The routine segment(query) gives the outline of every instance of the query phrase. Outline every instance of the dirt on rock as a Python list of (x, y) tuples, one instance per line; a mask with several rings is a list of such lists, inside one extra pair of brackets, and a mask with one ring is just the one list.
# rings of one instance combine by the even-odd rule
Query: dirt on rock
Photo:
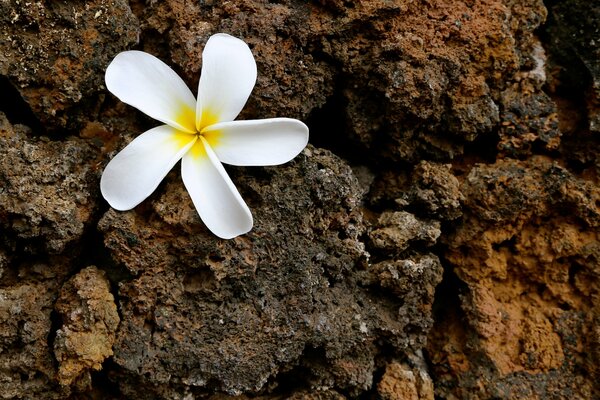
[[(600, 397), (600, 268), (599, 7), (579, 0), (436, 0), (188, 1), (95, 0), (90, 2), (6, 0), (0, 3), (0, 363), (0, 397), (7, 399), (428, 399), (588, 399)], [(99, 179), (107, 162), (136, 136), (158, 123), (115, 98), (104, 86), (105, 67), (123, 49), (148, 51), (170, 65), (192, 89), (197, 87), (206, 40), (217, 31), (231, 34), (248, 42), (258, 66), (258, 81), (240, 119), (287, 117), (304, 120), (310, 129), (310, 145), (289, 164), (271, 167), (225, 167), (255, 217), (253, 231), (231, 240), (219, 240), (203, 225), (175, 168), (149, 198), (126, 213), (111, 209), (100, 194)]]

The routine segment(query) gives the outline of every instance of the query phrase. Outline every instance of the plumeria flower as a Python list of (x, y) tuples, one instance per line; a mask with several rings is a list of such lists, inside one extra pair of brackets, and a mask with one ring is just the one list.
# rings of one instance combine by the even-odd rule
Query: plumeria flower
[(239, 166), (278, 165), (289, 161), (301, 152), (308, 143), (308, 127), (298, 120), (286, 118), (234, 121), (246, 102), (256, 82), (257, 72), (256, 64), (249, 48), (243, 41), (226, 34), (217, 34), (210, 37), (203, 52), (197, 100), (179, 76), (164, 63), (152, 55), (139, 51), (128, 51), (118, 54), (107, 68), (105, 79), (107, 88), (122, 101), (165, 124), (146, 131), (131, 142), (109, 162), (104, 171), (100, 183), (102, 195), (114, 209), (122, 211), (132, 209), (150, 195), (177, 162), (182, 159), (181, 174), (185, 186), (201, 219), (215, 235), (227, 239), (246, 233), (253, 227), (252, 214), (220, 162)]

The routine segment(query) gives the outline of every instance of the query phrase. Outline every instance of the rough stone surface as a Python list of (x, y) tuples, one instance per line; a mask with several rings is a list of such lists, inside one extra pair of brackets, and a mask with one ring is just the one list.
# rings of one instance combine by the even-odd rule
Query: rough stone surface
[(379, 218), (377, 222), (377, 228), (370, 233), (373, 247), (390, 251), (395, 251), (402, 252), (408, 248), (411, 240), (419, 241), (427, 245), (434, 245), (441, 233), (439, 221), (420, 221), (413, 215), (407, 212), (402, 211), (398, 212), (384, 212)]
[(508, 393), (522, 393), (526, 397), (546, 393), (548, 398), (565, 398), (575, 389), (567, 382), (578, 382), (577, 393), (582, 398), (593, 398), (599, 389), (582, 372), (598, 361), (597, 353), (588, 353), (589, 339), (585, 331), (592, 329), (598, 316), (597, 300), (600, 286), (600, 211), (597, 206), (600, 195), (598, 186), (576, 178), (566, 170), (544, 158), (533, 158), (527, 162), (504, 160), (491, 165), (477, 165), (467, 176), (461, 188), (466, 197), (463, 222), (444, 240), (448, 248), (445, 255), (457, 275), (466, 285), (458, 299), (468, 326), (454, 318), (441, 321), (431, 332), (430, 348), (439, 382), (438, 391), (445, 396), (452, 393), (461, 399), (473, 393), (480, 397), (506, 396), (512, 398)]
[(5, 0), (0, 3), (0, 35), (3, 39), (0, 44), (0, 75), (8, 78), (45, 128), (50, 131), (66, 128), (81, 128), (91, 115), (98, 112), (97, 96), (104, 91), (103, 72), (109, 62), (118, 52), (135, 43), (139, 34), (137, 22), (125, 0), (101, 0), (86, 2), (67, 1), (63, 2)]
[[(422, 329), (431, 323), (426, 306), (433, 301), (433, 289), (442, 276), (438, 259), (397, 266), (396, 279), (419, 282), (419, 288), (412, 286), (410, 295), (404, 282), (397, 282), (393, 295), (379, 290), (388, 284), (368, 262), (368, 255), (360, 239), (365, 228), (358, 205), (363, 192), (348, 166), (328, 152), (310, 147), (294, 161), (284, 166), (256, 171), (248, 170), (234, 179), (255, 215), (255, 227), (249, 235), (229, 241), (216, 241), (202, 225), (178, 178), (169, 180), (164, 191), (153, 199), (149, 209), (124, 213), (107, 212), (99, 225), (114, 259), (123, 262), (136, 279), (120, 284), (122, 320), (115, 346), (114, 361), (128, 371), (128, 379), (185, 385), (202, 389), (218, 389), (233, 394), (260, 390), (277, 376), (292, 374), (313, 387), (338, 387), (355, 394), (371, 388), (378, 347), (385, 343), (400, 351), (417, 350), (423, 343)], [(406, 240), (415, 240), (420, 232), (409, 232)]]
[[(600, 399), (599, 224), (600, 203), (598, 6), (582, 0), (380, 0), (242, 1), (140, 0), (46, 1), (0, 0), (0, 331), (0, 397), (10, 399), (349, 399), (356, 398), (407, 399)], [(148, 51), (172, 66), (195, 92), (206, 41), (215, 32), (231, 33), (249, 43), (258, 65), (258, 82), (240, 118), (290, 117), (303, 119), (311, 128), (311, 146), (283, 167), (227, 168), (256, 219), (252, 232), (230, 241), (217, 240), (200, 222), (175, 168), (151, 197), (129, 212), (112, 211), (99, 195), (99, 176), (107, 161), (135, 137), (158, 123), (121, 102), (104, 89), (104, 70), (116, 53), (131, 48)]]
[[(463, 152), (464, 144), (492, 132), (499, 121), (500, 92), (505, 86), (509, 77), (526, 65), (526, 51), (533, 39), (533, 30), (545, 19), (546, 11), (541, 1), (439, 1), (383, 2), (375, 1), (341, 12), (350, 29), (341, 37), (331, 39), (331, 54), (342, 62), (349, 83), (343, 92), (348, 102), (347, 112), (350, 130), (365, 144), (376, 149), (378, 154), (405, 161), (417, 161), (424, 156), (450, 160)], [(370, 6), (369, 18), (365, 18), (364, 10)], [(370, 42), (380, 45), (363, 47)]]
[(26, 262), (17, 264), (11, 261), (5, 270), (0, 283), (0, 391), (2, 398), (11, 399), (16, 398), (61, 399), (70, 393), (70, 388), (60, 387), (54, 377), (54, 362), (49, 341), (52, 324), (51, 314), (59, 285), (64, 281), (68, 271), (65, 267), (68, 261), (61, 257), (52, 257), (49, 261)]
[(434, 400), (433, 384), (429, 376), (426, 371), (413, 370), (408, 365), (396, 362), (393, 362), (387, 365), (384, 375), (378, 385), (378, 392), (382, 400)]
[(0, 113), (0, 187), (0, 224), (4, 241), (14, 242), (16, 246), (30, 253), (42, 252), (59, 253), (81, 238), (87, 225), (89, 225), (96, 207), (96, 199), (98, 194), (94, 147), (79, 138), (69, 138), (60, 142), (51, 141), (44, 137), (32, 137), (29, 129), (22, 125), (11, 125), (4, 114)]
[(112, 349), (119, 320), (113, 295), (110, 292), (110, 285), (103, 272), (92, 266), (82, 270), (63, 286), (55, 306), (55, 310), (59, 315), (62, 321), (62, 326), (57, 330), (54, 345), (54, 353), (59, 364), (58, 379), (61, 385), (67, 386), (77, 379), (89, 379), (89, 370), (100, 370), (105, 359), (113, 354)]

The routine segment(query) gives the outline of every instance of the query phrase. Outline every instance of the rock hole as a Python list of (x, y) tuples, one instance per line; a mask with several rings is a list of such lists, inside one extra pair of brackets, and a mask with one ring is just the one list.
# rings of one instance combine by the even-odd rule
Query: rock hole
[(576, 285), (576, 281), (575, 281), (577, 274), (581, 272), (584, 268), (580, 265), (575, 263), (569, 267), (568, 274), (569, 278), (568, 281), (570, 286), (575, 287)]
[(214, 274), (209, 269), (203, 269), (205, 270), (194, 271), (187, 273), (184, 278), (183, 282), (184, 286), (184, 290), (189, 293), (195, 293), (209, 291), (214, 290), (216, 286), (216, 280)]
[(494, 163), (496, 160), (498, 152), (498, 145), (500, 141), (499, 133), (495, 132), (494, 133), (480, 134), (471, 142), (467, 142), (464, 147), (464, 154), (474, 157), (474, 163), (478, 162), (482, 162), (490, 164)]
[(277, 383), (277, 392), (283, 394), (285, 398), (310, 385), (311, 379), (315, 377), (315, 370), (319, 369), (312, 366), (321, 366), (327, 363), (324, 349), (318, 347), (314, 347), (310, 345), (306, 345), (299, 362), (295, 367), (274, 377), (273, 381)]
[(13, 124), (22, 124), (31, 128), (36, 134), (41, 135), (45, 134), (45, 129), (33, 112), (27, 103), (22, 97), (16, 87), (12, 85), (6, 76), (0, 76), (0, 93), (3, 93), (0, 97), (0, 111), (4, 113), (8, 119)]
[(108, 357), (102, 364), (101, 370), (97, 371), (93, 370), (91, 371), (92, 389), (94, 396), (93, 398), (104, 399), (113, 398), (115, 399), (123, 397), (119, 389), (118, 383), (110, 379), (111, 375), (113, 375), (115, 370), (119, 370), (119, 366), (113, 361), (112, 357)]
[(508, 249), (511, 253), (516, 253), (516, 236), (513, 235), (512, 237), (499, 243), (493, 243), (492, 246), (493, 250), (497, 252), (504, 248), (504, 249)]
[(341, 91), (336, 89), (335, 93), (327, 99), (326, 103), (322, 107), (311, 112), (306, 122), (310, 130), (310, 143), (317, 147), (324, 148), (345, 159), (360, 164), (364, 163), (364, 151), (360, 150), (359, 146), (350, 139), (347, 134), (346, 101), (343, 97)]

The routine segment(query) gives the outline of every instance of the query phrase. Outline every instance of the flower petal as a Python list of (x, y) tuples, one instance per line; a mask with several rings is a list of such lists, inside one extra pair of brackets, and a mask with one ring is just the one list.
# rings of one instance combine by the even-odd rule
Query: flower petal
[(308, 142), (309, 131), (307, 126), (299, 120), (286, 118), (274, 118), (272, 119), (236, 121), (217, 123), (206, 128), (202, 131), (221, 162), (228, 164), (241, 166), (276, 165), (290, 161), (304, 149)]
[(163, 125), (145, 132), (131, 142), (108, 163), (102, 175), (100, 184), (102, 195), (113, 208), (121, 211), (131, 209), (140, 203), (152, 193), (171, 169), (193, 145), (198, 136), (179, 131), (167, 125)]
[(106, 69), (105, 80), (107, 88), (122, 101), (133, 106), (151, 117), (180, 130), (192, 133), (195, 132), (195, 116), (196, 102), (192, 93), (180, 77), (168, 66), (156, 57), (140, 51), (127, 51), (118, 54)]
[(211, 231), (217, 236), (224, 239), (230, 239), (247, 232), (252, 228), (253, 222), (252, 216), (250, 211), (216, 156), (204, 138), (200, 137), (191, 150), (182, 157), (182, 179), (202, 220)]
[(257, 67), (253, 56), (247, 44), (241, 40), (229, 35), (220, 33), (210, 37), (205, 46), (202, 57), (202, 67), (198, 90), (198, 99), (196, 111), (196, 126), (199, 131), (204, 127), (217, 122), (234, 120), (242, 109), (246, 102), (255, 84), (257, 76)]

